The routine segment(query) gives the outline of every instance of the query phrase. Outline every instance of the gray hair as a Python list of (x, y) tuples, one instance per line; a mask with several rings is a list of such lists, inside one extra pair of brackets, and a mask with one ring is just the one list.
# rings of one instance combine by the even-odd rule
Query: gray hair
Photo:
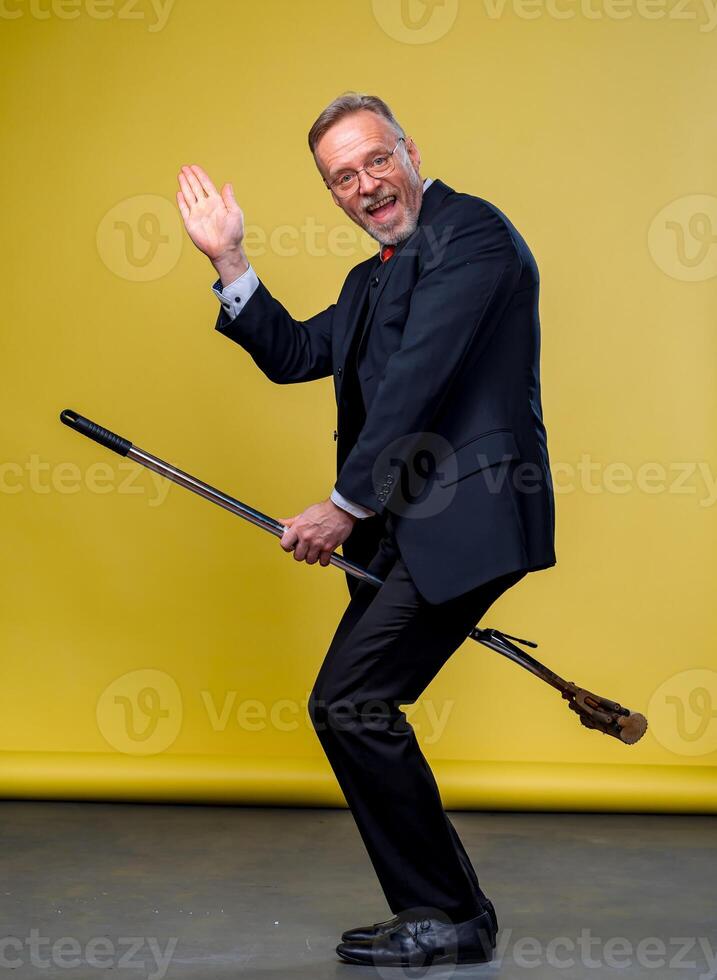
[(308, 134), (308, 142), (310, 150), (314, 154), (316, 145), (325, 133), (338, 121), (349, 114), (363, 110), (367, 110), (373, 112), (387, 120), (399, 137), (405, 137), (405, 132), (396, 119), (387, 103), (376, 96), (349, 91), (334, 99), (320, 114), (312, 126)]

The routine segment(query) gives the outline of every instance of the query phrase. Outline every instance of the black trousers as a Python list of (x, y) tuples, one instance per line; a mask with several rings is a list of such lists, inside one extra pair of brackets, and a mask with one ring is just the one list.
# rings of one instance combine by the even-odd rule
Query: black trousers
[(414, 703), (495, 600), (527, 573), (522, 571), (503, 576), (445, 603), (430, 605), (418, 594), (398, 549), (388, 514), (379, 548), (368, 568), (385, 581), (381, 588), (359, 582), (341, 619), (307, 703), (312, 723), (350, 808), (392, 913), (396, 914), (413, 909), (436, 909), (458, 922), (480, 915), (484, 898), (475, 870), (451, 822), (443, 808), (435, 778), (420, 748), (413, 729), (398, 705)]

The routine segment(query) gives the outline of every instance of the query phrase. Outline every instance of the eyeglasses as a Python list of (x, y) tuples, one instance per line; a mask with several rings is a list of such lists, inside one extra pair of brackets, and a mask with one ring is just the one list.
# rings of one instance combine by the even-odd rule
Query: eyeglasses
[(392, 151), (377, 154), (368, 165), (358, 170), (348, 170), (344, 171), (330, 183), (324, 181), (327, 187), (339, 196), (346, 197), (354, 193), (359, 185), (359, 174), (364, 171), (370, 176), (376, 178), (382, 177), (392, 173), (395, 168), (394, 155), (400, 143), (406, 140), (401, 136)]

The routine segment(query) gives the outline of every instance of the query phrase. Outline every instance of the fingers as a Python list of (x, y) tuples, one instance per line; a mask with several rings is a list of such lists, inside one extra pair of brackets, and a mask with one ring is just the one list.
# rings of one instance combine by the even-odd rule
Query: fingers
[(318, 561), (320, 553), (320, 548), (317, 544), (316, 546), (310, 546), (308, 549), (307, 554), (305, 559), (308, 564), (314, 564)]
[(185, 204), (189, 209), (198, 202), (212, 196), (219, 197), (216, 187), (203, 169), (197, 165), (188, 166), (183, 165), (178, 175), (178, 179), (184, 199)]
[(282, 536), (280, 542), (281, 547), (286, 551), (292, 551), (298, 543), (298, 533), (291, 528), (288, 528)]
[[(307, 548), (300, 542), (298, 531), (292, 528), (292, 524), (296, 520), (296, 516), (288, 518), (279, 518), (279, 523), (285, 526), (286, 530), (280, 539), (280, 544), (283, 550), (294, 553), (293, 557), (297, 560), (303, 560)], [(299, 553), (297, 557), (297, 550)]]
[[(283, 548), (286, 537), (286, 533), (289, 528), (291, 528), (295, 518), (279, 518), (277, 522), (284, 526), (285, 530), (284, 535), (281, 539), (282, 546)], [(292, 539), (295, 544), (298, 539), (298, 535)]]
[(296, 561), (300, 562), (305, 560), (307, 556), (308, 550), (308, 544), (299, 540), (299, 541), (293, 551), (293, 556)]
[(309, 540), (302, 540), (298, 531), (289, 525), (288, 520), (293, 522), (295, 518), (278, 520), (288, 528), (280, 539), (280, 546), (287, 552), (293, 552), (293, 556), (296, 561), (305, 561), (309, 564), (315, 564), (319, 562), (321, 566), (325, 567), (330, 564), (332, 550), (326, 550), (321, 544), (313, 543)]
[(198, 165), (191, 165), (190, 171), (195, 176), (204, 192), (208, 196), (219, 196), (216, 187), (203, 169)]
[(185, 221), (189, 217), (190, 213), (190, 210), (183, 195), (182, 191), (178, 191), (176, 195), (178, 206), (182, 217)]
[(332, 549), (327, 550), (321, 546), (318, 545), (314, 547), (309, 547), (308, 552), (305, 559), (308, 564), (314, 564), (318, 562), (322, 567), (326, 567), (330, 564), (330, 560), (333, 553)]
[(233, 185), (228, 182), (223, 185), (221, 193), (222, 200), (224, 201), (225, 205), (229, 211), (238, 212), (241, 210), (235, 198), (234, 194)]
[(178, 175), (178, 179), (185, 202), (190, 209), (197, 203), (197, 197), (184, 172), (189, 168), (183, 167)]
[(194, 203), (205, 200), (206, 195), (196, 175), (189, 166), (182, 166), (182, 172), (186, 181), (194, 195)]

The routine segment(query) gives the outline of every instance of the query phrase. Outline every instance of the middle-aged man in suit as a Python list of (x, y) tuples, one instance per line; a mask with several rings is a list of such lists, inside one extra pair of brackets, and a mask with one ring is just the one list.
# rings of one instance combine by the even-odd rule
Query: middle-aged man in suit
[(380, 244), (380, 252), (350, 270), (335, 304), (304, 321), (296, 321), (258, 278), (243, 251), (244, 219), (230, 183), (218, 190), (200, 166), (181, 167), (177, 203), (192, 241), (211, 261), (219, 277), (213, 288), (221, 306), (215, 329), (243, 347), (269, 379), (281, 384), (333, 377), (338, 409), (337, 480), (328, 498), (285, 520), (281, 546), (298, 560), (325, 565), (337, 547), (383, 580), (381, 587), (349, 578), (350, 597), (308, 700), (311, 720), (352, 812), (393, 916), (384, 922), (344, 932), (336, 951), (347, 963), (395, 966), (491, 960), (498, 926), (495, 911), (443, 807), (435, 780), (400, 705), (413, 703), (497, 598), (529, 572), (554, 565), (554, 503), (539, 380), (538, 268), (524, 240), (502, 212), (482, 198), (458, 192), (439, 179), (420, 179), (420, 153), (381, 98), (346, 92), (323, 110), (309, 132), (309, 147), (333, 202)]

